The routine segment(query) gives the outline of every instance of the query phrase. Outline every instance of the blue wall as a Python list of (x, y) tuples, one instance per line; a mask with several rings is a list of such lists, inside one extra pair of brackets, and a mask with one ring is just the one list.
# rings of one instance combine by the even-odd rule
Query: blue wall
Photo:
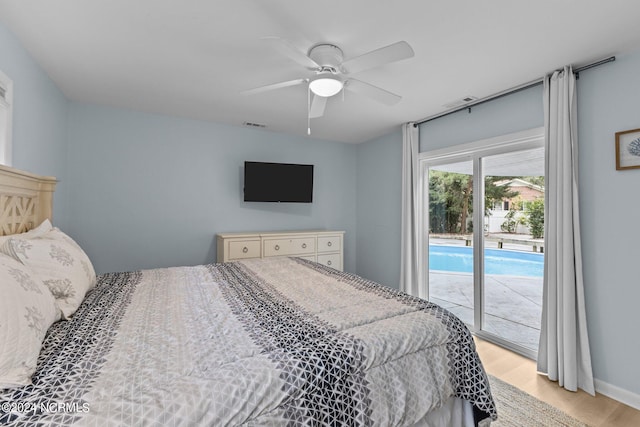
[(38, 174), (56, 176), (60, 181), (57, 187), (54, 208), (54, 218), (61, 227), (66, 227), (68, 186), (66, 172), (67, 158), (67, 133), (66, 118), (68, 103), (63, 94), (34, 60), (10, 31), (0, 23), (0, 68), (13, 82), (13, 112), (12, 141), (13, 157), (12, 166)]
[(640, 97), (640, 52), (629, 55), (618, 55), (615, 62), (581, 73), (578, 82), (579, 174), (582, 244), (586, 300), (591, 347), (595, 376), (601, 380), (640, 395), (640, 368), (637, 363), (640, 352), (640, 335), (637, 330), (640, 295), (640, 228), (637, 223), (640, 212), (640, 169), (621, 171), (615, 170), (615, 132), (640, 128), (638, 101)]
[[(272, 230), (331, 229), (345, 230), (345, 270), (356, 270), (356, 146), (297, 137), (265, 131), (77, 103), (72, 103), (69, 110), (69, 174), (70, 188), (68, 229), (89, 254), (99, 272), (117, 271), (168, 266), (200, 264), (216, 260), (215, 234), (220, 232)], [(314, 202), (309, 204), (246, 203), (242, 201), (243, 165), (245, 160), (314, 164)]]
[(468, 142), (476, 141), (542, 126), (544, 125), (543, 101), (542, 97), (543, 93), (542, 84), (528, 89), (472, 107), (470, 112), (464, 110), (425, 123), (420, 126), (420, 152), (429, 151)]
[(398, 127), (398, 131), (370, 142), (359, 144), (357, 150), (357, 243), (356, 250), (358, 274), (362, 276), (391, 287), (398, 288), (400, 273), (400, 245), (401, 207), (402, 131)]

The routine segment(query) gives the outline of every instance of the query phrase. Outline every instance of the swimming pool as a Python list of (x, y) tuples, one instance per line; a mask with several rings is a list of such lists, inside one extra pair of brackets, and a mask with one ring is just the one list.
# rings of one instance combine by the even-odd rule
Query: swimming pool
[[(485, 274), (522, 276), (535, 277), (543, 277), (544, 254), (540, 253), (514, 251), (502, 249), (485, 249)], [(429, 245), (429, 270), (473, 273), (473, 248), (464, 246)]]

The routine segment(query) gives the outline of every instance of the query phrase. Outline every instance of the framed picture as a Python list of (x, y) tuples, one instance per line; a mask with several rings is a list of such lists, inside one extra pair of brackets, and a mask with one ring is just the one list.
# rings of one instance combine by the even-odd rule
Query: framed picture
[(633, 169), (640, 168), (640, 129), (624, 131), (615, 133), (616, 145), (616, 169), (619, 170)]

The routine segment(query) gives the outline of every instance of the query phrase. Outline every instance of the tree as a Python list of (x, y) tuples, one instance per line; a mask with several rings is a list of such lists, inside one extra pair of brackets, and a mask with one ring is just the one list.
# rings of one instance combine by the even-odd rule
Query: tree
[(471, 176), (464, 174), (431, 170), (429, 177), (429, 200), (430, 230), (435, 233), (464, 233), (466, 230), (466, 217), (470, 209), (471, 192), (472, 187)]
[[(468, 220), (473, 211), (473, 176), (459, 173), (430, 170), (429, 175), (429, 211), (430, 219), (429, 228), (432, 233), (444, 233), (459, 234), (473, 231), (473, 225)], [(490, 207), (497, 201), (516, 197), (519, 193), (504, 185), (496, 185), (497, 182), (511, 179), (514, 177), (507, 177), (487, 176), (485, 180), (485, 210), (488, 216)]]

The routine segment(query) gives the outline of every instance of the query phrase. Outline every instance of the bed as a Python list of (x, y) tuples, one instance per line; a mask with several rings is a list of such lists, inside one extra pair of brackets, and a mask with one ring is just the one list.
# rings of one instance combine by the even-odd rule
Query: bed
[[(114, 425), (309, 425), (454, 426), (487, 425), (497, 417), (487, 378), (468, 330), (460, 320), (439, 306), (353, 275), (298, 258), (281, 258), (104, 274), (97, 277), (72, 312), (67, 312), (58, 288), (50, 288), (60, 309), (43, 333), (34, 369), (26, 383), (0, 389), (0, 425)], [(66, 234), (51, 228), (30, 240), (24, 232), (35, 233), (50, 216), (55, 180), (0, 166), (0, 234), (11, 236), (4, 244), (26, 251), (12, 254), (28, 268), (35, 258), (35, 248), (48, 238), (82, 251)], [(76, 271), (91, 277), (88, 267)], [(43, 271), (35, 275), (46, 282)], [(2, 254), (6, 263), (15, 262)]]

